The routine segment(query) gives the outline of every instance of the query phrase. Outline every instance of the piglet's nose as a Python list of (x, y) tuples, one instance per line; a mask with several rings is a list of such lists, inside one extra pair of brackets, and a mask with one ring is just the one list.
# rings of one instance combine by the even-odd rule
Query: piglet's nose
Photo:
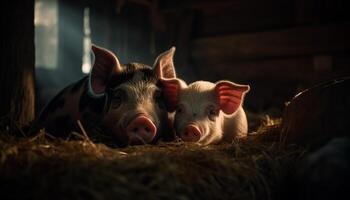
[(130, 140), (130, 143), (134, 144), (139, 143), (147, 143), (151, 142), (154, 138), (156, 134), (157, 129), (153, 122), (150, 119), (145, 116), (142, 115), (135, 118), (135, 119), (130, 122), (126, 129), (127, 134)]
[(195, 142), (199, 141), (200, 137), (201, 137), (201, 133), (198, 127), (194, 125), (190, 124), (189, 126), (188, 124), (180, 135), (181, 139), (186, 142)]

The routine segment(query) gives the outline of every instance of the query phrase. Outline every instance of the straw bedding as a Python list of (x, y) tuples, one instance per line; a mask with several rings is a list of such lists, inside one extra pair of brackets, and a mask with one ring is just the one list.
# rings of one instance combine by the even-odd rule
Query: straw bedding
[(43, 130), (35, 136), (17, 137), (9, 135), (5, 130), (0, 135), (0, 199), (89, 199), (93, 200), (106, 199), (264, 199), (292, 199), (294, 193), (292, 189), (295, 185), (295, 175), (305, 153), (305, 149), (294, 145), (283, 144), (279, 131), (279, 123), (266, 123), (247, 138), (228, 144), (213, 145), (204, 147), (193, 144), (185, 143), (178, 140), (170, 143), (161, 142), (156, 145), (146, 145), (123, 148), (112, 148), (101, 143), (91, 141), (87, 136), (81, 135), (80, 139), (66, 140), (52, 138)]

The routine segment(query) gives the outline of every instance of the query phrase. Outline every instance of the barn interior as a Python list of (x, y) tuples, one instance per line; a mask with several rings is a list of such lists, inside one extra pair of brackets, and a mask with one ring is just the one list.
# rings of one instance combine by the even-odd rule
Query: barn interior
[(115, 1), (36, 1), (35, 14), (36, 60), (36, 77), (39, 99), (37, 108), (38, 112), (60, 90), (68, 84), (78, 80), (90, 71), (88, 66), (84, 71), (83, 66), (91, 65), (89, 44), (93, 43), (111, 50), (116, 53), (122, 63), (137, 62), (152, 65), (157, 55), (173, 46), (177, 49), (175, 55), (175, 66), (179, 77), (190, 83), (196, 80), (216, 81), (226, 79), (239, 83), (251, 85), (251, 90), (246, 97), (245, 108), (254, 113), (264, 113), (280, 117), (286, 101), (290, 100), (297, 93), (315, 84), (335, 78), (349, 75), (349, 40), (346, 39), (349, 34), (348, 22), (350, 15), (344, 1), (287, 0), (283, 1), (274, 0), (262, 1), (251, 0), (247, 1), (234, 0), (212, 1), (149, 1), (145, 0)]
[[(349, 169), (350, 140), (347, 128), (349, 106), (350, 46), (350, 12), (349, 2), (345, 0), (135, 0), (29, 0), (25, 3), (17, 0), (7, 2), (9, 8), (3, 15), (2, 25), (9, 27), (7, 37), (3, 39), (0, 80), (12, 81), (10, 74), (18, 74), (21, 68), (13, 67), (11, 72), (3, 66), (25, 66), (23, 78), (26, 86), (31, 81), (33, 89), (28, 89), (31, 101), (30, 109), (21, 108), (21, 114), (32, 120), (15, 120), (18, 115), (11, 115), (13, 98), (5, 98), (7, 93), (13, 95), (12, 88), (5, 84), (0, 86), (5, 95), (1, 103), (0, 166), (0, 199), (207, 199), (327, 199), (346, 194), (348, 186), (343, 180), (350, 178)], [(177, 76), (189, 83), (198, 80), (217, 81), (225, 79), (241, 84), (249, 84), (251, 89), (245, 98), (243, 106), (247, 114), (250, 135), (246, 138), (229, 144), (202, 146), (185, 143), (179, 140), (157, 144), (115, 148), (91, 140), (82, 127), (82, 133), (75, 133), (75, 140), (53, 138), (43, 130), (29, 137), (28, 128), (30, 123), (53, 97), (67, 85), (80, 79), (88, 74), (92, 65), (91, 43), (113, 51), (122, 63), (137, 62), (152, 66), (157, 55), (173, 46), (177, 48), (174, 60)], [(319, 132), (328, 132), (320, 136), (322, 142), (314, 144)], [(305, 90), (302, 96), (293, 103), (296, 95)], [(317, 114), (301, 114), (304, 110)], [(330, 83), (335, 86), (328, 91)], [(329, 161), (327, 156), (332, 156), (333, 160)], [(329, 152), (334, 146), (338, 149)], [(289, 136), (284, 138), (282, 132)], [(338, 141), (339, 137), (347, 139)]]

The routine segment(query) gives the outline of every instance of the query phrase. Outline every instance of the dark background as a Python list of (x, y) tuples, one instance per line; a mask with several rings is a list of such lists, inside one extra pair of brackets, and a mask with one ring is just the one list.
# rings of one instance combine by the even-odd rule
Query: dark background
[[(227, 79), (238, 83), (251, 85), (251, 92), (246, 96), (245, 106), (248, 112), (257, 113), (262, 112), (278, 116), (284, 108), (284, 103), (292, 98), (295, 94), (312, 85), (337, 77), (350, 75), (350, 39), (350, 13), (348, 0), (175, 0), (83, 0), (37, 0), (36, 3), (52, 3), (57, 10), (57, 21), (56, 25), (57, 40), (53, 70), (36, 64), (37, 100), (37, 110), (40, 111), (43, 105), (62, 88), (84, 76), (81, 70), (83, 51), (83, 27), (84, 8), (89, 8), (90, 14), (91, 42), (111, 50), (116, 54), (122, 63), (139, 62), (152, 65), (157, 55), (173, 46), (176, 46), (175, 64), (178, 76), (189, 82), (199, 79), (213, 81)], [(47, 56), (45, 51), (40, 52), (48, 43), (42, 42), (45, 34), (51, 36), (44, 25), (35, 24), (36, 37), (37, 61), (39, 56)], [(36, 15), (43, 8), (36, 7)]]

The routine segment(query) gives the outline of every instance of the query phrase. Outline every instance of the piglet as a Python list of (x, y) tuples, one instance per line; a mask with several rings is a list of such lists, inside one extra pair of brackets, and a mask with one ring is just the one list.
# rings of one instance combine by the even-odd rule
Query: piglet
[(171, 129), (168, 125), (168, 115), (162, 94), (159, 78), (176, 78), (175, 69), (173, 63), (174, 47), (158, 56), (153, 67), (140, 63), (135, 63), (121, 64), (115, 54), (106, 49), (93, 45), (92, 50), (94, 54), (95, 61), (90, 73), (79, 81), (68, 86), (55, 96), (40, 114), (36, 127), (40, 128), (44, 128), (51, 134), (55, 136), (62, 137), (73, 131), (80, 131), (76, 121), (80, 121), (88, 133), (92, 133), (100, 130), (113, 138), (118, 146), (124, 146), (128, 144), (135, 144), (154, 143), (161, 137), (167, 137), (164, 133), (169, 133)]
[(221, 81), (214, 83), (203, 81), (198, 81), (188, 85), (180, 79), (175, 78), (171, 79), (162, 79), (163, 91), (166, 101), (166, 105), (169, 112), (175, 112), (174, 123), (174, 128), (178, 136), (183, 140), (187, 142), (196, 142), (203, 145), (214, 144), (224, 141), (231, 142), (234, 138), (246, 136), (248, 127), (246, 115), (242, 107), (242, 103), (245, 95), (250, 89), (249, 85), (241, 85), (228, 81)]

